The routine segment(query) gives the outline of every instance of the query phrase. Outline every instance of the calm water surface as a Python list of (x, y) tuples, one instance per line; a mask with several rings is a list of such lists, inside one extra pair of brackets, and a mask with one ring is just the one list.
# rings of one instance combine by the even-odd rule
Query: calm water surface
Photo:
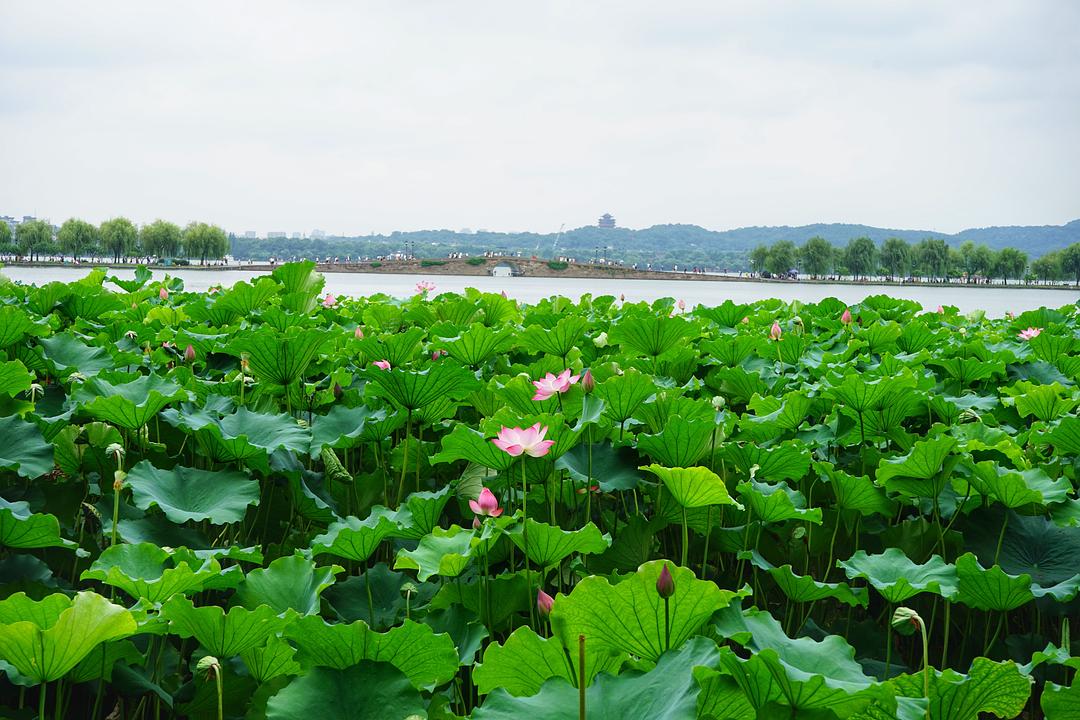
[[(720, 282), (665, 280), (631, 280), (568, 278), (511, 278), (345, 273), (326, 273), (326, 289), (336, 295), (357, 296), (383, 293), (394, 296), (413, 295), (417, 281), (428, 280), (436, 283), (437, 291), (461, 291), (470, 286), (489, 292), (503, 292), (524, 302), (533, 302), (552, 295), (563, 295), (577, 299), (583, 294), (625, 296), (628, 301), (653, 300), (663, 297), (682, 299), (688, 304), (716, 305), (728, 298), (738, 303), (770, 298), (816, 302), (831, 296), (849, 304), (857, 303), (869, 295), (882, 294), (914, 300), (930, 311), (940, 305), (954, 305), (964, 312), (981, 309), (994, 316), (1044, 307), (1057, 308), (1080, 301), (1080, 293), (1072, 290), (1048, 290), (959, 287), (933, 287), (794, 283)], [(168, 274), (183, 279), (186, 290), (201, 291), (218, 284), (227, 285), (250, 278), (259, 273), (237, 270), (197, 270), (173, 269)], [(86, 275), (90, 268), (32, 267), (6, 267), (1, 272), (19, 282), (38, 285), (53, 281), (71, 282)], [(123, 278), (133, 277), (133, 270), (119, 269), (110, 273)], [(154, 270), (155, 278), (163, 277), (166, 272)]]

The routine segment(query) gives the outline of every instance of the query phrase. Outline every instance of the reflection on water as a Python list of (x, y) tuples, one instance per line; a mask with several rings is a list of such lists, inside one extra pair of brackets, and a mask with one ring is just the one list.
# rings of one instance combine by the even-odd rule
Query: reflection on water
[[(1020, 312), (1044, 306), (1054, 308), (1077, 302), (1080, 292), (1069, 290), (1008, 289), (999, 287), (959, 287), (888, 286), (831, 284), (685, 281), (675, 280), (635, 280), (583, 278), (511, 278), (346, 273), (326, 273), (326, 289), (336, 295), (356, 296), (380, 293), (396, 296), (413, 295), (417, 281), (426, 280), (436, 283), (437, 291), (461, 291), (469, 286), (490, 292), (502, 292), (528, 303), (553, 295), (562, 295), (577, 298), (583, 294), (625, 296), (628, 301), (652, 300), (663, 297), (682, 299), (688, 304), (717, 305), (728, 299), (740, 303), (769, 298), (815, 302), (831, 296), (852, 305), (870, 295), (881, 294), (914, 300), (930, 311), (940, 305), (954, 305), (964, 312), (981, 309), (993, 316), (1003, 316), (1007, 311)], [(257, 273), (235, 270), (208, 270), (174, 269), (168, 274), (183, 279), (187, 290), (201, 291), (218, 284), (227, 285), (250, 278)], [(68, 282), (84, 276), (89, 268), (33, 267), (7, 267), (1, 272), (18, 282), (40, 284), (58, 280)], [(112, 272), (122, 278), (133, 277), (133, 270), (121, 269)], [(155, 279), (166, 273), (155, 270)]]

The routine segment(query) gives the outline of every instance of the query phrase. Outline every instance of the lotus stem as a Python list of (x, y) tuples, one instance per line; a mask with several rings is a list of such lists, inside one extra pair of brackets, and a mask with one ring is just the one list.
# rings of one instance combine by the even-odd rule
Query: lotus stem
[(670, 624), (669, 601), (669, 597), (664, 597), (664, 614), (665, 636), (665, 651), (670, 651)]
[(578, 683), (579, 705), (579, 720), (586, 720), (586, 688), (585, 665), (585, 636), (581, 633), (578, 637)]
[(712, 505), (707, 506), (707, 514), (706, 529), (703, 554), (702, 558), (701, 577), (704, 580), (706, 576), (707, 561), (709, 549), (709, 543), (711, 536), (711, 519)]
[(688, 562), (688, 528), (686, 507), (684, 505), (681, 510), (682, 520), (682, 537), (681, 560), (680, 564), (682, 567), (686, 567)]
[(527, 478), (526, 467), (524, 458), (523, 456), (521, 461), (522, 473), (522, 487), (523, 539), (523, 552), (526, 575), (526, 589), (527, 605), (529, 609), (530, 625), (535, 629), (537, 624), (536, 621), (535, 604), (533, 601), (530, 562), (528, 552), (529, 547), (528, 536), (527, 492)]
[(43, 682), (40, 687), (39, 698), (38, 718), (41, 720), (45, 720), (45, 713), (47, 689), (47, 683)]
[(408, 443), (411, 432), (411, 417), (412, 411), (410, 408), (407, 415), (406, 431), (402, 444), (403, 452), (402, 467), (399, 482), (397, 497), (397, 501), (399, 508), (404, 498), (405, 481), (408, 462)]
[[(997, 566), (1009, 518), (1008, 511), (1006, 510), (996, 546), (993, 564)], [(956, 512), (959, 512), (959, 507)]]

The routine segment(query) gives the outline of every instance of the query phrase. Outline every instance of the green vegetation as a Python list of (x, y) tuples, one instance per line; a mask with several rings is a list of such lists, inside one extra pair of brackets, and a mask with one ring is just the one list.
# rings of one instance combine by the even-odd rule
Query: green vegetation
[(420, 262), (421, 267), (432, 267), (443, 266), (447, 264), (446, 261), (443, 261), (426, 259)]
[(561, 271), (566, 270), (569, 266), (568, 262), (562, 261), (553, 260), (547, 262), (547, 266), (552, 270), (557, 271)]
[[(1075, 717), (1080, 538), (1080, 312), (1075, 305), (995, 320), (876, 295), (851, 308), (832, 298), (810, 306), (777, 301), (685, 308), (672, 299), (625, 305), (612, 297), (550, 298), (530, 306), (477, 290), (439, 294), (425, 281), (412, 298), (334, 298), (311, 263), (297, 263), (215, 292), (187, 292), (175, 277), (156, 281), (144, 267), (130, 281), (96, 270), (76, 283), (0, 288), (0, 715), (30, 718), (537, 718), (633, 718), (886, 720)], [(114, 240), (131, 234), (120, 224), (108, 229)]]
[(471, 266), (480, 266), (486, 264), (487, 259), (483, 257), (474, 257), (476, 256), (467, 258), (467, 264)]

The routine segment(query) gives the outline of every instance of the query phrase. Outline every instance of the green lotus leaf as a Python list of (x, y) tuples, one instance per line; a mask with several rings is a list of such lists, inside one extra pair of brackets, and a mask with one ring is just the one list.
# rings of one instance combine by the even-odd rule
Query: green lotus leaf
[(741, 688), (732, 676), (708, 667), (700, 666), (693, 669), (694, 678), (701, 689), (698, 699), (697, 717), (702, 720), (757, 720), (758, 715)]
[(80, 577), (84, 580), (96, 580), (119, 589), (136, 599), (142, 599), (152, 603), (161, 603), (176, 594), (188, 594), (199, 591), (211, 583), (220, 588), (222, 569), (219, 562), (213, 558), (201, 560), (190, 554), (174, 554), (150, 543), (121, 544), (108, 547)]
[(895, 503), (888, 499), (884, 491), (873, 483), (868, 476), (854, 476), (836, 468), (829, 462), (816, 462), (812, 465), (821, 479), (832, 489), (837, 509), (856, 512), (864, 516), (879, 515), (890, 516), (894, 511)]
[(262, 307), (273, 297), (282, 291), (282, 287), (275, 282), (273, 278), (263, 277), (251, 282), (239, 281), (220, 295), (214, 304), (214, 309), (247, 318), (253, 311)]
[(981, 359), (968, 357), (964, 358), (956, 357), (949, 358), (936, 358), (931, 360), (926, 364), (941, 368), (947, 376), (957, 380), (961, 387), (966, 387), (994, 377), (1002, 377), (1005, 373), (1004, 362), (987, 362)]
[(90, 377), (105, 369), (114, 367), (114, 360), (107, 351), (99, 347), (88, 346), (70, 334), (62, 333), (49, 338), (44, 338), (39, 341), (44, 351), (44, 356), (57, 376), (66, 377), (76, 371), (85, 377)]
[(1031, 589), (1031, 578), (1027, 575), (1013, 576), (1006, 573), (997, 565), (984, 569), (973, 553), (965, 553), (956, 560), (956, 571), (958, 579), (956, 601), (977, 609), (1004, 611), (1015, 609), (1034, 599)]
[[(512, 696), (534, 696), (546, 681), (552, 678), (560, 678), (575, 686), (578, 681), (578, 653), (576, 647), (569, 653), (557, 638), (542, 638), (529, 627), (521, 627), (514, 631), (503, 644), (493, 643), (488, 646), (484, 654), (482, 663), (474, 667), (473, 678), (481, 694), (489, 694), (497, 688), (502, 688)], [(628, 657), (624, 654), (603, 653), (586, 653), (586, 675), (587, 685), (600, 672), (616, 674)]]
[(513, 465), (515, 458), (495, 446), (482, 433), (463, 424), (457, 424), (449, 434), (442, 437), (442, 450), (430, 458), (433, 464), (453, 462), (459, 460), (464, 460), (500, 471), (505, 470)]
[(321, 329), (310, 329), (290, 328), (286, 333), (277, 333), (268, 327), (250, 332), (236, 339), (227, 346), (227, 351), (238, 358), (246, 353), (252, 372), (256, 377), (274, 385), (289, 386), (301, 379), (310, 364), (319, 353), (328, 337)]
[(623, 423), (635, 413), (640, 405), (656, 392), (655, 385), (650, 377), (634, 369), (628, 369), (623, 374), (610, 377), (596, 385), (595, 395), (605, 403), (604, 416), (616, 423)]
[[(995, 512), (991, 508), (986, 513), (972, 514), (972, 521), (965, 532), (967, 545), (984, 565), (999, 564), (1002, 570), (1013, 576), (1028, 575), (1032, 581), (1032, 591), (1036, 598), (1051, 593), (1061, 602), (1069, 598), (1058, 595), (1074, 583), (1078, 571), (1076, 559), (1080, 554), (1080, 529), (1059, 527), (1054, 522), (1043, 517), (1019, 515), (1012, 512)], [(1005, 526), (1003, 536), (1001, 530), (1003, 522)]]
[(736, 592), (722, 590), (713, 583), (696, 579), (693, 572), (666, 561), (658, 560), (643, 564), (637, 572), (612, 586), (606, 578), (592, 575), (580, 581), (568, 595), (558, 595), (550, 617), (553, 631), (566, 647), (576, 647), (578, 635), (585, 635), (587, 647), (592, 651), (615, 653), (625, 652), (655, 662), (665, 651), (665, 602), (657, 593), (656, 582), (666, 564), (674, 580), (675, 592), (667, 601), (671, 648), (676, 648), (698, 632), (715, 611), (728, 605), (733, 599), (748, 594), (747, 590)]
[(61, 678), (101, 643), (119, 639), (136, 633), (139, 627), (129, 611), (92, 592), (79, 592), (72, 598), (59, 594), (50, 595), (40, 601), (32, 601), (21, 591), (0, 601), (0, 658), (10, 663), (23, 675), (39, 683), (50, 682)]
[(637, 437), (637, 449), (646, 454), (662, 465), (670, 467), (689, 467), (695, 465), (709, 450), (715, 427), (712, 422), (697, 420), (688, 420), (672, 414), (663, 430), (656, 434), (642, 434)]
[(609, 334), (610, 342), (624, 346), (633, 353), (642, 356), (656, 358), (682, 345), (685, 340), (695, 337), (699, 334), (698, 328), (691, 322), (679, 316), (670, 316), (658, 313), (650, 313), (646, 315), (638, 314), (628, 315), (612, 324)]
[(313, 555), (328, 554), (359, 562), (365, 562), (384, 540), (397, 532), (398, 526), (394, 519), (396, 513), (377, 506), (364, 521), (352, 516), (342, 521), (335, 521), (327, 528), (327, 532), (314, 538), (311, 545)]
[(579, 443), (557, 459), (555, 465), (556, 469), (565, 469), (575, 482), (592, 485), (598, 485), (603, 492), (610, 492), (636, 489), (645, 476), (638, 468), (639, 456), (630, 447), (615, 447), (609, 442), (595, 444)]
[(451, 497), (449, 485), (440, 490), (432, 492), (428, 491), (411, 493), (399, 507), (392, 516), (397, 525), (395, 537), (406, 539), (420, 540), (435, 529), (445, 508)]
[(178, 385), (155, 375), (144, 375), (130, 382), (113, 384), (99, 377), (87, 379), (73, 395), (74, 401), (80, 404), (82, 411), (98, 419), (130, 431), (135, 431), (147, 424), (159, 412), (171, 403), (189, 398), (188, 393)]
[[(1017, 665), (1012, 662), (996, 662), (983, 657), (977, 657), (966, 675), (947, 669), (943, 671), (932, 669), (930, 679), (928, 716), (937, 720), (977, 720), (984, 717), (1017, 718), (1025, 707), (1031, 691), (1032, 679), (1021, 674)], [(890, 682), (900, 694), (910, 697), (922, 697), (924, 678), (922, 672), (893, 678)]]
[(227, 613), (224, 608), (216, 605), (197, 607), (185, 596), (175, 595), (162, 606), (161, 617), (169, 622), (170, 633), (186, 638), (194, 637), (208, 653), (221, 658), (232, 657), (262, 646), (285, 626), (287, 621), (278, 615), (274, 609), (266, 605), (260, 605), (251, 610), (239, 606), (230, 608)]
[(911, 496), (936, 497), (944, 487), (946, 472), (942, 472), (943, 467), (947, 469), (958, 461), (958, 457), (950, 455), (957, 445), (956, 439), (946, 436), (917, 442), (907, 455), (882, 460), (877, 469), (876, 482), (889, 490)]
[[(798, 717), (800, 713), (828, 708), (842, 718), (865, 708), (875, 700), (888, 702), (892, 696), (888, 689), (866, 675), (855, 658), (855, 650), (841, 637), (832, 634), (819, 641), (809, 638), (789, 638), (770, 614), (756, 609), (741, 610), (734, 604), (718, 615), (715, 625), (718, 634), (746, 647), (752, 654), (746, 660), (728, 649), (720, 655), (720, 667), (732, 677), (758, 712), (768, 717), (769, 711)], [(787, 709), (786, 713), (778, 712), (779, 708)]]
[(311, 436), (309, 453), (312, 458), (318, 457), (324, 448), (328, 447), (337, 449), (354, 447), (361, 442), (361, 437), (369, 420), (384, 420), (386, 415), (385, 410), (372, 410), (364, 406), (351, 408), (336, 404), (325, 416), (314, 416), (311, 426)]
[[(528, 518), (522, 523), (507, 531), (512, 542), (520, 549), (538, 566), (543, 568), (555, 566), (574, 553), (581, 555), (602, 553), (610, 547), (611, 541), (610, 535), (601, 533), (594, 523), (588, 522), (581, 529), (569, 531)], [(528, 525), (528, 541), (525, 540), (525, 525)]]
[[(776, 402), (776, 408), (766, 409), (761, 405), (755, 406), (753, 398), (749, 407), (755, 411), (755, 415), (744, 414), (739, 423), (739, 429), (756, 442), (765, 442), (773, 440), (798, 429), (808, 414), (813, 400), (800, 392), (793, 392), (785, 395), (782, 399), (769, 397)], [(760, 396), (755, 396), (760, 401)]]
[(252, 570), (236, 590), (236, 599), (242, 606), (253, 610), (262, 605), (267, 605), (280, 615), (291, 610), (302, 615), (313, 615), (320, 611), (320, 596), (322, 591), (333, 584), (335, 575), (344, 572), (344, 568), (336, 565), (318, 567), (311, 561), (299, 555), (277, 558), (267, 568)]
[(852, 588), (846, 583), (828, 583), (816, 581), (812, 577), (796, 575), (790, 563), (777, 567), (770, 563), (755, 550), (738, 552), (739, 559), (749, 559), (754, 566), (767, 572), (788, 599), (794, 602), (812, 602), (826, 598), (833, 598), (852, 607), (869, 607), (869, 595), (865, 588)]
[(285, 635), (298, 646), (298, 659), (307, 664), (338, 669), (345, 669), (365, 660), (390, 663), (404, 674), (417, 689), (431, 688), (450, 682), (459, 668), (458, 654), (449, 635), (436, 633), (427, 625), (408, 620), (385, 633), (374, 632), (362, 619), (349, 624), (330, 624), (315, 615), (298, 619), (286, 628)]
[(233, 413), (214, 419), (196, 431), (195, 439), (206, 455), (217, 462), (233, 462), (251, 465), (268, 473), (267, 457), (280, 449), (298, 453), (307, 453), (311, 444), (311, 432), (298, 425), (295, 419), (287, 413), (275, 414), (249, 411), (245, 406)]
[(958, 580), (956, 567), (948, 564), (939, 556), (932, 556), (928, 562), (922, 565), (915, 564), (899, 548), (888, 548), (881, 554), (869, 555), (861, 549), (846, 561), (837, 561), (837, 567), (843, 568), (849, 579), (864, 578), (889, 602), (895, 605), (923, 592), (938, 594), (947, 599), (953, 599), (958, 591)]
[(76, 544), (61, 537), (59, 522), (55, 515), (31, 513), (27, 501), (9, 502), (0, 497), (0, 546), (26, 549), (30, 548), (61, 547), (75, 548)]
[(158, 469), (145, 460), (133, 467), (127, 476), (126, 482), (132, 489), (135, 505), (144, 510), (153, 505), (157, 505), (171, 522), (178, 523), (207, 520), (215, 524), (233, 523), (243, 520), (248, 506), (259, 502), (259, 483), (243, 472), (231, 471), (211, 471), (177, 466), (170, 470)]
[(412, 569), (417, 571), (417, 578), (423, 583), (436, 574), (442, 577), (458, 577), (468, 565), (473, 555), (473, 551), (479, 540), (473, 531), (464, 529), (453, 524), (449, 529), (434, 528), (431, 533), (422, 538), (414, 550), (403, 549), (397, 554), (394, 569)]
[(589, 322), (583, 317), (572, 315), (568, 315), (558, 320), (552, 327), (542, 327), (538, 325), (530, 325), (519, 335), (517, 345), (531, 352), (541, 352), (565, 358), (576, 345), (584, 339), (584, 332)]
[(281, 284), (284, 293), (280, 300), (283, 308), (305, 315), (314, 309), (317, 297), (326, 283), (323, 275), (315, 270), (315, 262), (306, 260), (299, 262), (286, 263), (275, 269), (272, 273), (272, 278)]
[(1075, 408), (1077, 401), (1071, 397), (1061, 397), (1069, 391), (1057, 382), (1046, 384), (1037, 384), (1021, 380), (1010, 387), (1002, 389), (1004, 393), (1013, 399), (1017, 411), (1021, 417), (1034, 417), (1045, 422), (1052, 421), (1065, 415)]
[(1080, 455), (1080, 418), (1072, 416), (1061, 419), (1057, 425), (1046, 436), (1049, 441), (1058, 453), (1072, 455)]
[(1046, 720), (1080, 720), (1080, 683), (1074, 679), (1072, 685), (1067, 688), (1052, 682), (1047, 682), (1041, 694), (1040, 705)]
[[(763, 447), (755, 443), (725, 443), (720, 454), (726, 461), (732, 463), (743, 475), (771, 481), (788, 480), (800, 480), (807, 474), (810, 462), (810, 454), (806, 446), (797, 441), (786, 441), (771, 447)], [(757, 469), (751, 472), (755, 465)]]
[(774, 523), (795, 519), (822, 524), (822, 510), (818, 508), (805, 508), (806, 501), (802, 493), (792, 489), (784, 482), (773, 484), (754, 481), (739, 483), (736, 489), (754, 519), (764, 523)]
[[(460, 606), (479, 617), (489, 618), (492, 629), (513, 628), (509, 627), (516, 613), (528, 614), (529, 606), (535, 602), (535, 574), (533, 577), (531, 590), (523, 569), (515, 573), (501, 573), (489, 579), (487, 592), (482, 583), (476, 580), (447, 583), (443, 584), (436, 595), (431, 600), (430, 609), (439, 610)], [(423, 584), (421, 588), (429, 587)]]
[(99, 644), (65, 676), (67, 680), (74, 683), (81, 683), (102, 678), (107, 682), (112, 681), (113, 671), (117, 663), (124, 665), (144, 665), (147, 659), (130, 640), (118, 640)]
[(890, 393), (891, 378), (881, 378), (867, 381), (862, 375), (856, 373), (844, 376), (841, 381), (830, 386), (826, 391), (826, 396), (834, 399), (857, 413), (865, 413), (878, 410), (883, 406)]
[(318, 667), (294, 679), (267, 702), (265, 717), (269, 720), (296, 720), (300, 718), (319, 718), (323, 720), (352, 720), (356, 718), (423, 718), (426, 714), (426, 702), (403, 674), (389, 663), (374, 663), (366, 661), (345, 669)]
[(456, 337), (444, 339), (442, 347), (448, 351), (451, 357), (465, 365), (473, 367), (477, 367), (485, 363), (496, 355), (502, 353), (515, 343), (511, 327), (504, 327), (494, 330), (479, 323), (474, 323)]
[(54, 450), (52, 445), (46, 441), (41, 432), (35, 424), (23, 420), (16, 415), (0, 418), (0, 437), (4, 438), (3, 446), (0, 450), (0, 470), (11, 470), (23, 477), (34, 478), (52, 471), (54, 466)]
[(444, 360), (421, 371), (406, 370), (399, 367), (392, 367), (388, 370), (375, 369), (369, 372), (371, 383), (380, 395), (391, 400), (405, 410), (416, 411), (443, 399), (461, 400), (480, 387), (473, 373), (462, 366)]
[(259, 683), (264, 683), (281, 676), (292, 676), (299, 675), (302, 671), (301, 665), (294, 659), (296, 650), (283, 639), (276, 636), (270, 636), (265, 645), (246, 650), (241, 654), (241, 658), (251, 674)]
[[(618, 675), (598, 674), (586, 690), (586, 712), (589, 720), (626, 720), (630, 718), (648, 718), (652, 720), (682, 720), (695, 717), (699, 690), (692, 671), (695, 667), (715, 664), (717, 655), (716, 643), (706, 638), (693, 638), (678, 648), (663, 654), (654, 668), (646, 672), (624, 671)], [(529, 697), (516, 697), (502, 688), (496, 689), (472, 715), (473, 720), (518, 720), (525, 717), (534, 720), (574, 720), (578, 718), (578, 690), (563, 677), (555, 677), (544, 683), (536, 694)], [(591, 650), (586, 642), (586, 658)]]
[[(25, 311), (12, 305), (0, 306), (0, 348), (6, 348), (18, 342), (34, 329), (35, 325)], [(43, 288), (39, 288), (37, 292), (42, 292)], [(38, 314), (48, 314), (40, 312)]]
[(1042, 469), (1015, 470), (1003, 467), (992, 461), (974, 463), (974, 472), (969, 481), (980, 494), (995, 499), (1007, 508), (1013, 509), (1029, 506), (1044, 506), (1065, 501), (1072, 487), (1066, 478), (1051, 479)]
[(34, 375), (30, 373), (22, 362), (17, 360), (6, 362), (0, 362), (0, 395), (5, 395), (13, 397), (22, 392), (29, 390), (34, 379)]
[(720, 505), (733, 505), (740, 509), (744, 508), (731, 497), (723, 480), (708, 468), (702, 467), (680, 468), (682, 467), (668, 468), (654, 464), (639, 469), (648, 471), (660, 478), (675, 500), (683, 507), (692, 508)]

